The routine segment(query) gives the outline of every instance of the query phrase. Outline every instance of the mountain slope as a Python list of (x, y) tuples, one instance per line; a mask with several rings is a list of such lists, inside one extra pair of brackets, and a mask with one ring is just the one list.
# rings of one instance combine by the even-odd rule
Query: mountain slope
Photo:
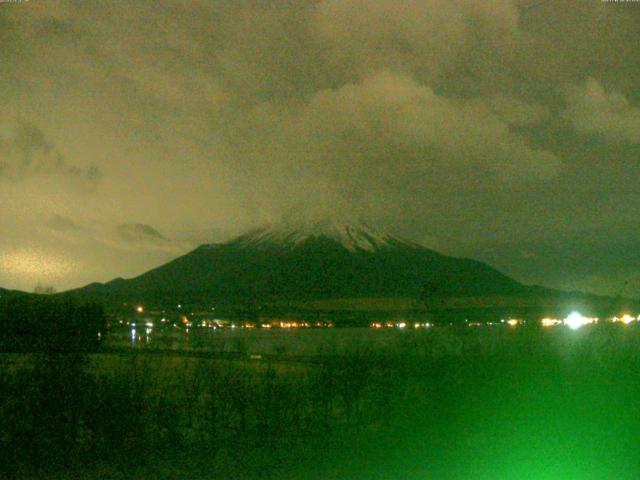
[(3, 299), (12, 298), (17, 296), (30, 295), (25, 292), (20, 291), (16, 290), (10, 290), (2, 288), (0, 288), (0, 299)]
[(216, 304), (220, 303), (254, 305), (259, 303), (340, 298), (413, 298), (529, 295), (544, 289), (523, 285), (485, 264), (477, 261), (446, 256), (416, 244), (376, 230), (363, 224), (342, 224), (323, 222), (303, 225), (289, 225), (255, 230), (225, 243), (204, 245), (185, 255), (130, 280), (117, 279), (105, 284), (92, 284), (71, 293), (113, 302), (140, 301)]

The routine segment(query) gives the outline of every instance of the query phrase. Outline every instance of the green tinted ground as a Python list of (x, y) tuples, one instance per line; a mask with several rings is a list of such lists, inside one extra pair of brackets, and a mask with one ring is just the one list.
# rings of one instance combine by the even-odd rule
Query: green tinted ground
[[(640, 468), (640, 332), (636, 326), (608, 325), (572, 331), (560, 328), (545, 332), (535, 329), (500, 330), (494, 343), (489, 335), (478, 345), (473, 329), (446, 331), (451, 343), (458, 345), (457, 354), (438, 355), (437, 351), (416, 345), (405, 354), (327, 359), (305, 367), (287, 364), (286, 358), (268, 364), (258, 361), (229, 362), (143, 354), (133, 356), (95, 355), (82, 369), (93, 382), (72, 392), (68, 387), (69, 377), (59, 384), (64, 393), (46, 388), (29, 374), (5, 373), (2, 382), (3, 460), (18, 462), (19, 467), (10, 472), (16, 478), (145, 478), (438, 479), (536, 480), (637, 479)], [(35, 439), (58, 428), (65, 428), (76, 437), (62, 448)], [(56, 405), (67, 415), (58, 418), (43, 414), (42, 394), (58, 398)], [(26, 393), (41, 394), (37, 403)], [(422, 335), (419, 343), (436, 340)]]

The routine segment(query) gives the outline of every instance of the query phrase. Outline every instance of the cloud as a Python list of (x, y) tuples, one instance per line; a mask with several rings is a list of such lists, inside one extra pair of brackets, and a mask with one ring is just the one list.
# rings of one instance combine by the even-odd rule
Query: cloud
[[(469, 68), (479, 60), (485, 62), (501, 53), (509, 38), (516, 34), (518, 27), (518, 14), (515, 4), (510, 0), (492, 0), (483, 2), (432, 0), (410, 0), (399, 3), (394, 0), (322, 0), (315, 8), (314, 23), (315, 31), (327, 46), (329, 64), (336, 70), (345, 72), (345, 79), (359, 79), (382, 68), (400, 69), (431, 83), (445, 76), (456, 68), (459, 61), (464, 58)], [(492, 38), (491, 42), (478, 42), (477, 38)]]
[(52, 214), (49, 218), (46, 224), (48, 228), (57, 232), (63, 233), (68, 232), (76, 232), (80, 230), (80, 228), (73, 220), (68, 217), (62, 215), (56, 214)]
[(485, 98), (478, 99), (478, 103), (480, 108), (484, 107), (488, 109), (495, 115), (508, 125), (517, 126), (524, 126), (539, 125), (548, 120), (551, 116), (549, 109), (543, 105), (537, 104), (530, 104), (512, 96), (505, 94), (496, 94)]
[[(634, 41), (640, 34), (640, 9), (620, 9), (598, 2), (582, 2), (563, 9), (550, 2), (522, 2), (515, 0), (279, 0), (267, 1), (218, 0), (110, 2), (42, 0), (0, 11), (2, 85), (0, 92), (0, 253), (24, 244), (43, 255), (65, 256), (79, 266), (55, 280), (57, 288), (139, 273), (188, 250), (196, 241), (221, 241), (265, 221), (275, 221), (293, 210), (302, 215), (344, 212), (418, 240), (423, 238), (452, 254), (474, 254), (506, 236), (517, 242), (549, 230), (568, 252), (585, 239), (566, 240), (566, 232), (576, 225), (627, 215), (635, 203), (633, 179), (640, 175), (633, 143), (640, 67)], [(134, 227), (122, 236), (117, 225), (152, 225), (167, 241)], [(607, 90), (588, 93), (584, 80), (595, 77)], [(596, 140), (600, 137), (627, 139), (613, 146)], [(0, 283), (11, 286), (14, 278), (0, 272)], [(574, 97), (564, 93), (566, 85), (577, 83)], [(515, 255), (510, 265), (532, 264)], [(34, 285), (25, 271), (21, 285)], [(568, 119), (575, 129), (562, 128)]]
[(119, 238), (125, 242), (137, 244), (144, 243), (159, 244), (163, 244), (167, 242), (167, 239), (156, 229), (148, 225), (147, 224), (136, 224), (121, 224), (116, 227), (116, 232)]
[(634, 143), (640, 143), (640, 108), (632, 106), (625, 96), (616, 92), (607, 92), (594, 78), (589, 78), (583, 85), (570, 88), (566, 94), (566, 108), (564, 116), (573, 126), (576, 130), (582, 133), (598, 135), (614, 141), (626, 141)]
[(67, 163), (63, 156), (47, 139), (43, 131), (35, 125), (26, 121), (22, 121), (5, 135), (0, 136), (0, 177), (14, 182), (33, 177), (58, 175), (74, 179), (84, 184), (94, 184), (99, 181), (101, 174), (100, 170), (94, 164), (84, 168)]
[[(278, 182), (273, 195), (284, 193), (298, 200), (301, 192), (291, 193), (299, 185), (307, 191), (307, 199), (314, 190), (317, 203), (333, 205), (332, 194), (337, 195), (343, 209), (345, 198), (362, 197), (371, 191), (391, 193), (398, 187), (417, 185), (432, 189), (445, 178), (462, 189), (479, 186), (491, 190), (513, 183), (543, 181), (554, 177), (562, 168), (562, 161), (553, 152), (531, 146), (524, 137), (514, 132), (503, 118), (504, 111), (499, 114), (484, 102), (446, 98), (407, 75), (384, 70), (369, 77), (360, 82), (316, 93), (296, 110), (282, 109), (277, 105), (263, 105), (255, 111), (250, 121), (237, 133), (259, 147), (247, 152), (258, 165), (262, 160), (272, 173), (262, 170), (260, 174)], [(289, 182), (292, 171), (297, 182)], [(522, 110), (522, 104), (515, 104)]]
[(191, 238), (177, 238), (179, 239), (168, 238), (154, 227), (150, 225), (141, 223), (125, 223), (119, 224), (112, 228), (105, 228), (102, 226), (94, 229), (93, 233), (95, 241), (100, 243), (114, 251), (143, 254), (145, 255), (152, 254), (158, 256), (162, 256), (183, 254), (192, 249), (197, 245)]
[(185, 253), (197, 246), (194, 242), (170, 240), (149, 225), (132, 223), (112, 224), (97, 212), (90, 215), (79, 209), (77, 218), (75, 210), (63, 215), (44, 209), (5, 211), (4, 204), (0, 201), (0, 224), (3, 234), (0, 238), (0, 284), (29, 291), (37, 284), (54, 285), (58, 290), (75, 287), (96, 281), (107, 281), (119, 276), (132, 277)]

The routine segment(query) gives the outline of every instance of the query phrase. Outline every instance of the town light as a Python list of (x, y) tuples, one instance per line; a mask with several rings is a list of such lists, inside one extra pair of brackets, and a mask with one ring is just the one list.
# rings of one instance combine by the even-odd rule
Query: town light
[(628, 324), (635, 320), (634, 319), (631, 315), (627, 314), (624, 314), (621, 318), (622, 323), (627, 324)]
[(564, 321), (565, 325), (574, 330), (578, 329), (584, 325), (594, 323), (595, 319), (586, 317), (575, 311), (568, 315)]
[(559, 324), (563, 322), (562, 321), (554, 318), (543, 318), (541, 321), (542, 326), (545, 327), (551, 327)]

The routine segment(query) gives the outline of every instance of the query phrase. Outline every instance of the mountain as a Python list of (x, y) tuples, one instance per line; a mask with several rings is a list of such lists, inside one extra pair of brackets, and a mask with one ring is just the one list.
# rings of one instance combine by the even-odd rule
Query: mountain
[(314, 223), (289, 224), (256, 229), (225, 243), (203, 245), (181, 257), (132, 279), (117, 279), (104, 284), (95, 283), (67, 293), (110, 303), (136, 302), (166, 306), (184, 303), (197, 306), (236, 305), (251, 310), (265, 306), (284, 305), (319, 309), (364, 308), (392, 309), (401, 304), (408, 308), (421, 308), (425, 303), (447, 305), (456, 299), (472, 299), (473, 306), (486, 300), (506, 306), (513, 298), (522, 305), (539, 302), (533, 299), (560, 297), (563, 293), (541, 287), (524, 285), (482, 262), (443, 255), (416, 243), (399, 238), (361, 223), (352, 224), (323, 221)]
[(3, 299), (11, 298), (19, 296), (28, 295), (26, 292), (22, 292), (17, 290), (10, 290), (2, 288), (0, 288), (0, 300)]

